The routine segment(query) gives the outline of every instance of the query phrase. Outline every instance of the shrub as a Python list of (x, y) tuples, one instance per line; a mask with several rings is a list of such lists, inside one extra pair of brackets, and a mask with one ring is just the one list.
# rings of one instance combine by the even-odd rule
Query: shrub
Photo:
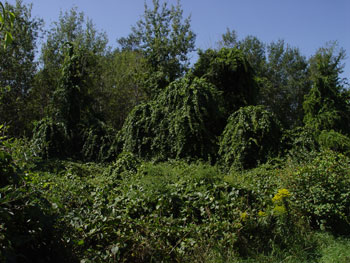
[(249, 106), (239, 109), (238, 111), (231, 115), (220, 139), (219, 146), (220, 144), (219, 154), (222, 159), (222, 163), (228, 168), (232, 166), (245, 169), (256, 167), (259, 163), (263, 163), (267, 161), (269, 157), (275, 156), (278, 152), (281, 136), (281, 126), (273, 114), (269, 112), (262, 106)]
[[(118, 155), (117, 160), (110, 165), (106, 170), (103, 175), (110, 177), (113, 181), (117, 180), (126, 179), (128, 175), (131, 175), (136, 173), (141, 163), (139, 159), (133, 154), (128, 152), (122, 152), (122, 153)], [(114, 182), (114, 185), (116, 185), (116, 182)]]
[[(36, 175), (28, 170), (24, 173), (16, 163), (22, 164), (22, 160), (17, 160), (18, 156), (10, 154), (13, 149), (18, 147), (18, 141), (7, 140), (3, 141), (0, 140), (0, 232), (0, 262), (21, 262), (25, 263), (36, 262), (73, 262), (73, 257), (71, 257), (62, 244), (60, 233), (55, 229), (56, 215), (49, 202), (42, 196), (42, 192), (36, 188), (31, 186), (27, 179)], [(20, 165), (24, 168), (32, 167), (30, 165)]]
[(108, 152), (113, 141), (114, 130), (101, 121), (96, 121), (95, 125), (93, 125), (87, 128), (83, 128), (81, 132), (82, 144), (81, 154), (84, 161), (93, 161), (98, 162), (105, 161), (108, 157)]
[(38, 150), (38, 154), (45, 158), (58, 158), (66, 156), (69, 151), (67, 148), (67, 143), (69, 140), (69, 135), (67, 130), (64, 124), (59, 122), (55, 122), (52, 118), (48, 117), (36, 123), (33, 132), (33, 136), (32, 140), (33, 142), (33, 146)]
[(344, 155), (328, 150), (319, 152), (315, 159), (304, 165), (299, 167), (291, 178), (289, 184), (294, 198), (294, 202), (298, 208), (308, 219), (313, 227), (317, 228), (326, 229), (341, 233), (349, 233), (350, 229), (350, 209), (350, 159)]
[(336, 132), (333, 130), (329, 131), (323, 130), (320, 134), (318, 138), (318, 141), (321, 147), (325, 149), (329, 149), (338, 152), (345, 154), (350, 154), (350, 138), (340, 133)]
[(314, 154), (318, 152), (320, 147), (318, 141), (315, 137), (314, 132), (312, 129), (305, 127), (298, 127), (291, 130), (285, 130), (282, 137), (282, 141), (281, 154), (296, 163), (306, 162), (311, 160), (314, 158)]

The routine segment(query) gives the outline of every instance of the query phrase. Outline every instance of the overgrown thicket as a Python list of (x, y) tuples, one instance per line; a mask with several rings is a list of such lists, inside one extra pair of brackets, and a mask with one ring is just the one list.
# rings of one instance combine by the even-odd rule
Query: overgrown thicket
[(281, 126), (276, 117), (262, 106), (249, 106), (241, 108), (230, 116), (227, 122), (227, 124), (220, 139), (220, 146), (219, 153), (224, 165), (229, 168), (233, 166), (239, 169), (246, 169), (253, 168), (260, 164), (262, 164), (272, 158), (277, 157), (279, 150), (282, 133)]
[[(16, 7), (6, 3), (2, 9), (2, 18), (6, 18), (11, 10), (16, 17), (13, 26), (0, 24), (1, 41), (11, 32), (14, 38), (1, 49), (0, 109), (0, 262), (311, 262), (327, 262), (337, 254), (341, 263), (349, 259), (350, 209), (350, 164), (349, 93), (347, 83), (341, 76), (345, 51), (330, 43), (316, 51), (309, 59), (301, 55), (299, 50), (280, 41), (267, 44), (252, 36), (239, 40), (235, 31), (227, 30), (217, 48), (199, 51), (198, 61), (190, 68), (187, 55), (194, 49), (195, 34), (191, 30), (189, 18), (183, 19), (180, 3), (173, 7), (153, 0), (153, 10), (145, 5), (145, 13), (127, 38), (119, 38), (120, 49), (107, 48), (107, 37), (95, 29), (93, 23), (75, 8), (60, 15), (59, 21), (53, 24), (42, 47), (39, 67), (32, 59), (43, 21), (30, 17), (30, 7), (17, 0)], [(334, 245), (340, 251), (334, 254), (325, 248), (325, 243)], [(0, 23), (10, 23), (5, 19), (1, 19)]]
[(136, 106), (130, 114), (118, 136), (116, 144), (120, 147), (119, 151), (127, 151), (132, 152), (143, 158), (160, 160), (175, 159), (181, 158), (210, 160), (216, 157), (217, 146), (216, 137), (220, 134), (223, 124), (223, 118), (218, 104), (219, 94), (211, 84), (202, 79), (198, 78), (190, 79), (186, 77), (182, 79), (174, 82), (162, 93), (158, 96), (156, 100)]

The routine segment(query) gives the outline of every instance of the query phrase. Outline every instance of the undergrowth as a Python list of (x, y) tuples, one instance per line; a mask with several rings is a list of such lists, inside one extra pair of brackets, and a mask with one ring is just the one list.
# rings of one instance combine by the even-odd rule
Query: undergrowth
[[(74, 161), (53, 160), (44, 162), (26, 149), (25, 142), (2, 142), (1, 169), (17, 180), (4, 181), (1, 190), (1, 228), (0, 235), (1, 251), (0, 258), (6, 262), (59, 262), (64, 258), (73, 262), (306, 262), (348, 262), (349, 240), (345, 237), (335, 237), (333, 233), (339, 233), (339, 221), (345, 228), (347, 221), (347, 198), (343, 199), (348, 193), (349, 168), (348, 157), (328, 150), (315, 154), (317, 158), (301, 163), (292, 160), (282, 163), (277, 160), (250, 170), (242, 171), (234, 169), (224, 173), (219, 167), (200, 162), (188, 163), (181, 161), (170, 161), (162, 163), (143, 162), (131, 153), (122, 153), (112, 164), (81, 163)], [(316, 203), (311, 197), (313, 192), (324, 196)], [(34, 255), (38, 253), (46, 256), (38, 260)], [(333, 186), (337, 186), (337, 195), (333, 195)], [(330, 214), (325, 209), (338, 208)]]

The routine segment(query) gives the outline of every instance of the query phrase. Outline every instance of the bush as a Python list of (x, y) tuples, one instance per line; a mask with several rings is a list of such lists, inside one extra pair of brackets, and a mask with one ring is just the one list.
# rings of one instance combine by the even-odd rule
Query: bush
[(256, 167), (258, 164), (266, 162), (269, 158), (275, 156), (278, 152), (281, 136), (281, 126), (273, 114), (269, 112), (262, 106), (249, 106), (239, 109), (238, 111), (231, 115), (220, 139), (219, 146), (220, 144), (219, 154), (221, 158), (221, 162), (228, 168), (233, 167), (246, 169)]
[(350, 232), (350, 172), (350, 159), (341, 154), (328, 150), (319, 152), (315, 159), (297, 169), (295, 173), (290, 179), (289, 185), (294, 197), (294, 201), (299, 210), (307, 217), (313, 227), (317, 228), (326, 229), (344, 234)]
[[(110, 165), (106, 170), (104, 173), (104, 175), (112, 179), (113, 181), (118, 180), (123, 180), (121, 179), (127, 180), (128, 175), (131, 175), (136, 173), (141, 163), (139, 159), (133, 154), (128, 152), (122, 152), (122, 153), (118, 155), (117, 160)], [(114, 182), (115, 186), (117, 182)]]
[(296, 163), (307, 162), (313, 159), (315, 154), (318, 152), (320, 147), (318, 141), (314, 135), (314, 131), (308, 128), (304, 127), (298, 127), (291, 130), (285, 130), (282, 137), (281, 150), (281, 154)]
[(319, 143), (322, 148), (324, 149), (328, 149), (345, 154), (350, 154), (350, 138), (340, 133), (336, 132), (333, 130), (329, 131), (323, 130), (320, 134), (318, 138)]
[(0, 140), (0, 222), (0, 262), (21, 262), (25, 263), (36, 262), (73, 262), (74, 260), (61, 243), (61, 236), (54, 226), (56, 222), (56, 215), (49, 202), (42, 196), (42, 192), (36, 188), (32, 187), (27, 179), (36, 175), (28, 170), (24, 173), (16, 163), (20, 163), (23, 168), (31, 167), (31, 165), (23, 165), (23, 161), (18, 159), (17, 152), (12, 156), (13, 149), (18, 147), (18, 141), (7, 140), (3, 141)]
[(83, 142), (81, 151), (82, 159), (85, 161), (93, 161), (98, 162), (105, 161), (108, 157), (108, 152), (113, 141), (114, 130), (101, 121), (96, 121), (95, 125), (93, 125), (88, 128), (82, 129), (81, 133), (81, 137)]
[(55, 122), (52, 118), (48, 117), (36, 123), (33, 130), (33, 136), (32, 140), (33, 142), (33, 146), (37, 149), (40, 156), (44, 158), (61, 158), (66, 156), (69, 151), (67, 148), (67, 143), (70, 137), (66, 128), (64, 124), (59, 122)]
[[(299, 230), (298, 219), (289, 209), (290, 197), (280, 189), (278, 180), (268, 180), (276, 177), (276, 173), (271, 167), (260, 168), (251, 171), (239, 180), (240, 175), (237, 171), (230, 180), (223, 180), (223, 176), (217, 167), (201, 163), (188, 164), (182, 161), (173, 161), (165, 163), (140, 163), (131, 153), (123, 153), (111, 167), (106, 167), (65, 162), (66, 168), (60, 172), (33, 178), (33, 185), (41, 189), (48, 200), (55, 205), (60, 213), (58, 222), (63, 235), (62, 239), (68, 245), (73, 247), (76, 257), (85, 262), (149, 262), (153, 261), (174, 262), (205, 261), (207, 256), (215, 251), (228, 260), (230, 255), (241, 256), (250, 256), (261, 252), (268, 253), (277, 247), (282, 250), (305, 237)], [(253, 177), (255, 185), (251, 187), (249, 183), (244, 184), (244, 178)], [(282, 206), (286, 201), (285, 210), (273, 211), (276, 205)], [(259, 185), (259, 179), (266, 179)], [(273, 197), (278, 199), (274, 204)]]

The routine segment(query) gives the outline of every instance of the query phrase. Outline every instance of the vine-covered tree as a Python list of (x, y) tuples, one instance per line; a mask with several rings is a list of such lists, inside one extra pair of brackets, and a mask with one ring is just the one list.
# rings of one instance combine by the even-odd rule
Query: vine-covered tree
[(49, 115), (38, 123), (35, 128), (33, 141), (39, 148), (43, 156), (48, 157), (71, 157), (90, 160), (97, 157), (101, 158), (96, 160), (100, 160), (104, 157), (99, 153), (101, 148), (105, 149), (105, 144), (108, 143), (108, 137), (109, 129), (98, 116), (94, 110), (95, 99), (91, 95), (88, 88), (90, 84), (89, 63), (94, 63), (94, 54), (81, 49), (73, 43), (66, 42), (66, 54), (61, 73), (59, 84), (53, 95), (51, 107), (49, 111)]
[(219, 143), (220, 147), (219, 154), (222, 163), (227, 167), (231, 167), (247, 169), (252, 168), (267, 161), (269, 157), (273, 157), (278, 153), (281, 135), (281, 126), (274, 114), (268, 111), (262, 106), (248, 106), (241, 108), (230, 116)]
[(137, 22), (136, 26), (132, 27), (132, 32), (128, 37), (119, 39), (118, 41), (123, 50), (140, 50), (148, 62), (149, 72), (145, 77), (145, 84), (146, 92), (152, 97), (157, 96), (159, 92), (165, 88), (170, 83), (183, 75), (189, 64), (188, 54), (194, 50), (195, 36), (190, 27), (190, 17), (183, 19), (183, 12), (179, 0), (176, 6), (168, 7), (167, 1), (161, 4), (159, 0), (153, 0), (153, 9), (149, 8), (145, 2), (145, 10), (143, 18)]
[(120, 147), (116, 151), (125, 151), (134, 153), (143, 158), (150, 159), (163, 160), (181, 158), (201, 158), (205, 160), (214, 160), (217, 150), (217, 137), (221, 132), (223, 128), (223, 119), (218, 104), (218, 93), (212, 84), (208, 83), (205, 79), (185, 77), (172, 83), (154, 100), (147, 103), (136, 106), (127, 119), (117, 139), (116, 147)]
[(142, 54), (137, 51), (123, 50), (125, 51), (116, 50), (111, 54), (103, 58), (101, 67), (103, 68), (101, 78), (103, 82), (102, 87), (100, 108), (106, 123), (118, 130), (121, 129), (126, 118), (132, 109), (137, 105), (146, 100), (147, 97), (143, 88), (143, 78), (147, 71), (147, 63)]
[(286, 128), (293, 128), (302, 125), (304, 112), (302, 106), (304, 97), (309, 91), (311, 86), (309, 78), (308, 62), (305, 57), (301, 55), (299, 49), (291, 47), (282, 40), (268, 44), (263, 43), (256, 37), (252, 36), (248, 36), (241, 40), (238, 40), (236, 31), (227, 29), (226, 33), (222, 35), (222, 39), (218, 43), (219, 47), (237, 48), (242, 51), (246, 58), (249, 62), (255, 74), (255, 79), (259, 89), (257, 104), (261, 104), (266, 106), (268, 110), (272, 111)]
[(88, 69), (86, 63), (84, 70), (89, 71), (90, 79), (89, 90), (97, 92), (94, 97), (101, 96), (99, 92), (103, 90), (102, 86), (104, 82), (101, 78), (103, 70), (102, 63), (99, 58), (104, 57), (107, 52), (107, 39), (106, 34), (98, 32), (95, 28), (93, 22), (85, 17), (84, 13), (80, 12), (75, 8), (70, 9), (70, 10), (60, 14), (58, 21), (53, 24), (47, 35), (47, 39), (42, 47), (40, 59), (41, 65), (41, 69), (36, 76), (35, 86), (32, 92), (32, 98), (34, 106), (32, 111), (36, 113), (38, 119), (43, 118), (47, 113), (47, 108), (52, 100), (51, 99), (59, 81), (62, 67), (65, 58), (64, 47), (64, 43), (70, 42), (79, 48), (80, 52), (87, 52), (86, 57), (91, 58), (92, 53), (95, 57), (95, 62), (90, 64)]
[(227, 117), (241, 107), (249, 105), (255, 104), (257, 99), (258, 89), (255, 81), (253, 69), (251, 67), (244, 54), (239, 50), (235, 48), (231, 49), (227, 48), (222, 48), (221, 50), (217, 51), (209, 49), (204, 52), (200, 50), (198, 61), (194, 64), (193, 75), (197, 77), (202, 77), (215, 86), (222, 94), (222, 98), (221, 102), (224, 108), (224, 115)]
[(349, 134), (350, 130), (349, 123), (349, 117), (350, 109), (348, 103), (350, 97), (348, 91), (344, 90), (343, 82), (340, 78), (343, 68), (342, 61), (345, 57), (345, 51), (342, 49), (338, 49), (336, 43), (329, 43), (326, 47), (320, 48), (310, 60), (310, 76), (312, 83), (312, 88), (305, 98), (304, 104), (303, 105), (305, 113), (304, 121), (305, 125), (311, 128), (317, 133), (323, 130), (329, 130), (333, 129), (336, 131)]

